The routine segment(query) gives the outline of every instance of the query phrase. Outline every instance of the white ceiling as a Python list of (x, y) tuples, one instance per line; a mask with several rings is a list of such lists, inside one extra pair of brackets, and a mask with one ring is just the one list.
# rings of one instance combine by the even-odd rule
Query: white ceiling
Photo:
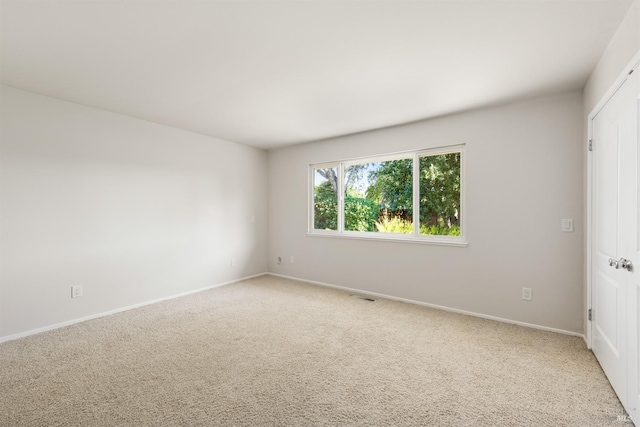
[(361, 1), (1, 1), (1, 84), (239, 143), (270, 148), (389, 126), (509, 101), (582, 88), (633, 0)]

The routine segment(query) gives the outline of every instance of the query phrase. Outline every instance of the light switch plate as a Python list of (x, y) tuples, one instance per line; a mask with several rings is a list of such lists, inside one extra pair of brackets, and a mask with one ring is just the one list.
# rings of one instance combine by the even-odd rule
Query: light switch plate
[(573, 232), (573, 219), (562, 219), (562, 228), (561, 226), (562, 232)]

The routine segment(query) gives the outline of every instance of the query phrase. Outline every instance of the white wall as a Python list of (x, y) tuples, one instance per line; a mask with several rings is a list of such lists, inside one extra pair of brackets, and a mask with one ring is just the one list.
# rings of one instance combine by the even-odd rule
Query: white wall
[[(588, 116), (602, 98), (629, 64), (632, 59), (640, 50), (640, 1), (636, 0), (632, 5), (606, 50), (590, 76), (583, 92), (583, 138), (586, 142), (588, 138)], [(583, 173), (584, 187), (584, 218), (587, 219), (587, 164), (588, 150), (585, 142), (583, 149), (583, 164), (585, 165)], [(584, 313), (587, 309), (587, 276), (585, 271), (583, 287), (584, 291)], [(586, 245), (583, 254), (586, 269), (587, 250)], [(587, 319), (585, 315), (584, 320), (585, 331), (587, 326)], [(585, 227), (584, 234), (588, 233)]]
[[(267, 156), (265, 151), (1, 86), (1, 111), (0, 306), (0, 339), (44, 327), (222, 283), (266, 271)], [(84, 297), (70, 299), (70, 285), (83, 285)], [(236, 267), (231, 266), (231, 257), (237, 258)]]
[(633, 57), (640, 49), (640, 1), (636, 0), (632, 5), (626, 16), (619, 27), (606, 50), (590, 76), (584, 90), (584, 109), (587, 115), (589, 114), (623, 70), (629, 63)]
[[(287, 148), (269, 151), (269, 272), (434, 304), (496, 317), (579, 333), (583, 331), (582, 313), (583, 289), (582, 227), (583, 219), (582, 168), (582, 96), (576, 93), (493, 108)], [(308, 164), (459, 143), (466, 143), (466, 204), (468, 248), (388, 242), (307, 237), (308, 183)], [(561, 218), (574, 218), (576, 233), (561, 233)], [(533, 301), (521, 301), (521, 287), (533, 288)], [(278, 255), (284, 258), (284, 265), (276, 265)], [(294, 265), (287, 262), (290, 255), (296, 256)]]

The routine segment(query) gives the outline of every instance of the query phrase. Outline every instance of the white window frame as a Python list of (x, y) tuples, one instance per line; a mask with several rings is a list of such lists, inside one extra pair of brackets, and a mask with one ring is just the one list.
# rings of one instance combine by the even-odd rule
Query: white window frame
[[(467, 246), (466, 234), (467, 235), (465, 200), (465, 144), (447, 146), (403, 152), (399, 152), (347, 160), (318, 163), (309, 165), (309, 202), (308, 206), (309, 218), (307, 235), (313, 237), (323, 237), (372, 240), (452, 246)], [(344, 172), (347, 167), (358, 164), (397, 160), (413, 158), (413, 210), (414, 230), (413, 234), (384, 233), (361, 231), (344, 231)], [(460, 152), (460, 236), (423, 235), (419, 234), (420, 225), (419, 204), (420, 195), (419, 182), (419, 161), (420, 157), (439, 155)], [(314, 228), (314, 199), (315, 195), (314, 180), (314, 170), (326, 168), (337, 168), (338, 177), (337, 224), (337, 230), (319, 230)]]

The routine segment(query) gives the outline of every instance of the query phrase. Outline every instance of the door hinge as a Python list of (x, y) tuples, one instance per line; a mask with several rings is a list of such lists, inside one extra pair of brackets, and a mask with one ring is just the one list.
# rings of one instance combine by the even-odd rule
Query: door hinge
[(588, 312), (588, 319), (589, 321), (593, 321), (593, 309), (589, 309)]
[(588, 145), (588, 149), (589, 151), (593, 151), (593, 139), (590, 139)]

